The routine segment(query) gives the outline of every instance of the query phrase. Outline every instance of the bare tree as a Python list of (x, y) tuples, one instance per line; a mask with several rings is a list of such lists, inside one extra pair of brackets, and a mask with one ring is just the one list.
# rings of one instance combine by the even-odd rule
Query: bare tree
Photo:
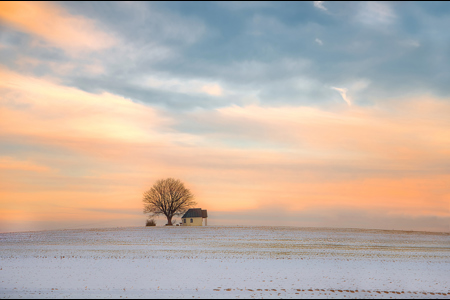
[(196, 205), (196, 203), (193, 199), (193, 194), (184, 185), (180, 180), (171, 178), (158, 180), (151, 189), (145, 192), (143, 200), (144, 204), (144, 213), (150, 213), (154, 216), (161, 215), (165, 215), (167, 218), (167, 225), (172, 225), (172, 217), (175, 215), (182, 215), (192, 206)]

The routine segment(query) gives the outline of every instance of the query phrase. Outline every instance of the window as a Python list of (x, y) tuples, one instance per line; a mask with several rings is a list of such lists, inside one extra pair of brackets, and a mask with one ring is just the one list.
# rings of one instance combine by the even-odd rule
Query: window
[(191, 223), (193, 223), (193, 219), (191, 217), (190, 222)]
[(186, 223), (186, 219), (183, 219), (183, 222)]

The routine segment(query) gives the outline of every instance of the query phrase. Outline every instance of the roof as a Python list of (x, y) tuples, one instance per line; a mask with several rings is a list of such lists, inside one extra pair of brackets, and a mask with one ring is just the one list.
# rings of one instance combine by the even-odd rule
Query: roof
[(207, 218), (207, 210), (203, 210), (200, 208), (191, 208), (181, 217), (184, 218), (193, 218), (198, 217)]

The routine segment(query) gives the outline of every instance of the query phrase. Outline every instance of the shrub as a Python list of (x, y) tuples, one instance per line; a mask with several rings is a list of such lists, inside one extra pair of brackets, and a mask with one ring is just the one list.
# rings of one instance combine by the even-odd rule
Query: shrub
[(148, 219), (146, 222), (146, 226), (156, 226), (156, 223), (154, 219)]

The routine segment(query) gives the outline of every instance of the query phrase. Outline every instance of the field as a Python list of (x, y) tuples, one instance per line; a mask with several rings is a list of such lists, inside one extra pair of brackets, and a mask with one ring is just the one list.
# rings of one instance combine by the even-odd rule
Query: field
[(6, 298), (362, 298), (450, 298), (450, 233), (438, 233), (372, 230), (278, 227), (209, 227), (142, 227), (78, 230), (69, 230), (11, 233), (0, 233), (0, 298)]

